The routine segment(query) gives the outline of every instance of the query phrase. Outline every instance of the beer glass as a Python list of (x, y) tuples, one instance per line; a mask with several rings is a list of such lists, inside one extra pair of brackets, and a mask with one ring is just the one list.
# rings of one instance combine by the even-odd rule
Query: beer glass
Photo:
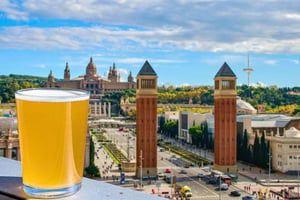
[(83, 173), (88, 114), (89, 95), (87, 91), (79, 90), (35, 88), (20, 90), (15, 93), (17, 113), (19, 138), (20, 144), (23, 186), (23, 190), (30, 196), (41, 198), (52, 198), (68, 196), (78, 191), (81, 186), (81, 181)]

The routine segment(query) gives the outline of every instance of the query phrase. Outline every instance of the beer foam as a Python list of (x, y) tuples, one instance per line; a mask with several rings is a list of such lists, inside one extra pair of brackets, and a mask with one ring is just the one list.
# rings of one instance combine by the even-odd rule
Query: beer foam
[(37, 88), (32, 88), (30, 89), (25, 89), (17, 91), (15, 94), (16, 99), (32, 101), (53, 102), (61, 102), (76, 101), (85, 100), (89, 99), (89, 94), (88, 92), (83, 90), (69, 89), (57, 89)]

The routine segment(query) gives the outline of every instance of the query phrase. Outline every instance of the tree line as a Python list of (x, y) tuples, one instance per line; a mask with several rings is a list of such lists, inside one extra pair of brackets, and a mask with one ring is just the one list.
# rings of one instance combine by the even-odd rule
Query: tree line
[(270, 141), (266, 141), (265, 137), (265, 133), (263, 133), (260, 138), (257, 133), (256, 133), (253, 145), (252, 146), (249, 142), (249, 136), (247, 130), (245, 130), (243, 136), (241, 134), (237, 134), (237, 159), (243, 161), (247, 163), (250, 163), (263, 168), (267, 168), (269, 167), (269, 161), (271, 161), (270, 163), (273, 163), (270, 159), (271, 158), (270, 151), (271, 153)]
[(15, 75), (14, 74), (7, 76), (3, 76), (5, 75), (0, 76), (0, 102), (5, 103), (11, 103), (15, 102), (15, 98), (14, 96), (16, 91), (21, 89), (32, 88), (43, 87), (45, 80), (45, 78), (37, 77), (33, 76), (29, 76)]
[[(249, 103), (256, 108), (257, 108), (259, 104), (265, 104), (267, 112), (280, 112), (295, 115), (300, 115), (300, 87), (287, 87), (279, 88), (275, 86), (263, 87), (254, 87), (246, 85), (237, 86), (237, 93), (241, 98)], [(189, 104), (214, 105), (214, 97), (213, 99), (214, 90), (213, 86), (199, 86), (195, 87), (189, 86), (178, 87), (168, 86), (170, 87), (162, 86), (158, 88), (158, 104)], [(25, 88), (43, 87), (44, 83), (47, 79), (46, 77), (42, 77), (23, 75), (16, 75), (12, 74), (8, 76), (0, 75), (0, 99), (2, 103), (9, 103), (14, 102), (14, 95), (15, 91)], [(129, 97), (130, 102), (135, 103), (135, 89), (131, 89), (123, 92), (108, 93), (103, 96), (103, 101), (109, 101), (118, 106), (119, 106), (121, 96)]]

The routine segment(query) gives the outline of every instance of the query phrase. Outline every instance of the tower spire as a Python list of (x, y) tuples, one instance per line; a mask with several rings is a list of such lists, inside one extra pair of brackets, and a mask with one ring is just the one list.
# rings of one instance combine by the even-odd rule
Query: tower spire
[(248, 64), (247, 68), (244, 68), (243, 71), (245, 71), (247, 73), (248, 77), (248, 88), (250, 85), (250, 75), (253, 70), (254, 69), (250, 68), (250, 64), (249, 53), (248, 54), (248, 60), (247, 64)]

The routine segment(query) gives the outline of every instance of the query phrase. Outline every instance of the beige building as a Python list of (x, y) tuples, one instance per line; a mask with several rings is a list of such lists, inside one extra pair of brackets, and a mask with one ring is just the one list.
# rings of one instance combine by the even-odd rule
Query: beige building
[(300, 132), (297, 128), (292, 127), (291, 128), (285, 131), (284, 132), (283, 136), (276, 136), (272, 137), (270, 136), (265, 139), (271, 140), (272, 156), (272, 165), (275, 170), (285, 173), (294, 173), (300, 170)]
[(17, 160), (20, 160), (20, 154), (19, 141), (17, 131), (17, 123), (16, 118), (10, 117), (0, 117), (0, 155), (1, 157), (5, 157)]
[(86, 68), (86, 74), (73, 79), (71, 79), (71, 71), (67, 62), (64, 72), (64, 79), (56, 82), (51, 70), (48, 77), (48, 81), (45, 83), (45, 87), (50, 88), (66, 88), (81, 89), (89, 91), (91, 95), (91, 99), (100, 99), (105, 93), (116, 92), (121, 92), (130, 89), (136, 89), (136, 84), (133, 77), (131, 71), (128, 77), (127, 82), (121, 82), (120, 75), (117, 70), (114, 63), (112, 68), (111, 66), (107, 78), (102, 77), (97, 74), (97, 67), (91, 57), (89, 62)]
[(237, 117), (238, 134), (243, 134), (244, 130), (246, 129), (249, 135), (249, 143), (254, 144), (255, 135), (257, 134), (260, 138), (264, 132), (266, 136), (266, 140), (271, 142), (272, 160), (272, 167), (276, 170), (284, 173), (297, 171), (300, 166), (300, 160), (298, 160), (298, 156), (300, 159), (300, 118), (279, 114), (259, 114), (255, 115), (242, 115)]
[[(195, 125), (199, 125), (204, 122), (206, 122), (208, 126), (208, 131), (212, 136), (213, 138), (214, 134), (214, 115), (210, 113), (204, 113), (206, 114), (201, 113), (185, 112), (181, 112), (179, 113), (178, 122), (178, 138), (188, 143), (192, 143), (192, 140), (190, 135), (188, 132), (189, 128), (190, 128)], [(257, 111), (252, 105), (248, 103), (241, 99), (241, 98), (237, 97), (236, 102), (237, 114), (255, 114)]]
[(192, 126), (199, 125), (204, 122), (206, 121), (206, 119), (205, 115), (200, 113), (186, 112), (180, 112), (179, 116), (178, 127), (178, 139), (179, 139), (186, 142), (187, 143), (192, 143), (192, 138), (190, 134), (189, 135), (189, 130)]
[(165, 111), (164, 114), (164, 118), (165, 122), (170, 121), (178, 121), (179, 119), (180, 111)]

